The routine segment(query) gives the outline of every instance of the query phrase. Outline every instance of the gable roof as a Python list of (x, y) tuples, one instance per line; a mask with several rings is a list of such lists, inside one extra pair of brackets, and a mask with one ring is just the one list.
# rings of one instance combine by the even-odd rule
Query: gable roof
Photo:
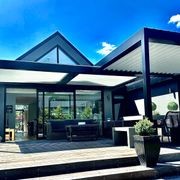
[(58, 32), (56, 32), (46, 39), (31, 49), (16, 59), (17, 60), (34, 61), (38, 61), (38, 60), (49, 52), (56, 47), (58, 47), (64, 52), (78, 64), (81, 65), (94, 65), (80, 52), (66, 39), (57, 31)]

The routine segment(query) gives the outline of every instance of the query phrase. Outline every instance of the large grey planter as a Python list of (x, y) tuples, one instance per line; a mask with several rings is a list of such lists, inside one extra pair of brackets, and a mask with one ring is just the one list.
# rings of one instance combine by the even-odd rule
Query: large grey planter
[(156, 166), (156, 165), (158, 161), (160, 150), (160, 141), (159, 136), (155, 135), (151, 136), (144, 136), (134, 135), (134, 144), (137, 155), (141, 165), (148, 167), (151, 167)]

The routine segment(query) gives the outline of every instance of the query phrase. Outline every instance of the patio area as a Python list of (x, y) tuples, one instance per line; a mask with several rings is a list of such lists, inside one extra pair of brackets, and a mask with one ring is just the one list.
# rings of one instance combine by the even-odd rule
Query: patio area
[[(29, 141), (9, 143), (0, 143), (0, 176), (3, 177), (7, 176), (10, 180), (13, 177), (23, 178), (30, 177), (35, 177), (47, 175), (59, 174), (63, 174), (84, 171), (103, 169), (122, 167), (135, 166), (139, 164), (137, 158), (134, 148), (129, 148), (126, 146), (113, 146), (113, 143), (111, 139), (99, 139), (101, 140), (93, 141), (70, 142), (64, 141), (51, 141), (47, 140), (33, 141)], [(171, 146), (167, 146), (166, 148), (161, 147), (161, 153), (159, 162), (180, 161), (180, 147)]]

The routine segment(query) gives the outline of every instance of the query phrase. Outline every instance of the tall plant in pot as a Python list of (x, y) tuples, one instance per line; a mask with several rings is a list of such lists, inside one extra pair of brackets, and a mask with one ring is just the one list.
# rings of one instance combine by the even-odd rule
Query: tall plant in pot
[(134, 144), (137, 155), (141, 165), (148, 167), (152, 167), (156, 165), (158, 161), (160, 150), (160, 141), (159, 136), (155, 134), (155, 130), (153, 127), (153, 123), (147, 118), (145, 118), (136, 123), (135, 128), (136, 135), (134, 137)]

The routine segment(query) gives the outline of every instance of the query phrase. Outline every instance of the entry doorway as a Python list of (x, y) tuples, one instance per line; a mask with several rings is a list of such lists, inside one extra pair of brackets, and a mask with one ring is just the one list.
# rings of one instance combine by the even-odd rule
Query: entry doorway
[(11, 88), (7, 88), (6, 91), (6, 114), (5, 135), (5, 140), (8, 141), (21, 141), (35, 139), (36, 137), (37, 127), (36, 129), (37, 123), (37, 93), (36, 89), (29, 89)]

